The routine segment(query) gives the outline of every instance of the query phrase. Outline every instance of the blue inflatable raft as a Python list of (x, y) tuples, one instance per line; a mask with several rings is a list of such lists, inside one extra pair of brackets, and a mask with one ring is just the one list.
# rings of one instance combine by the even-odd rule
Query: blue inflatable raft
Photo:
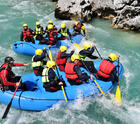
[[(22, 76), (22, 80), (27, 86), (29, 90), (30, 91), (23, 91), (19, 89), (18, 91), (17, 91), (12, 103), (12, 107), (23, 110), (34, 111), (40, 111), (49, 109), (51, 107), (59, 102), (65, 104), (65, 99), (62, 90), (60, 90), (56, 92), (48, 92), (43, 88), (43, 84), (40, 76), (36, 76), (32, 73), (30, 74), (24, 75)], [(89, 97), (94, 98), (102, 95), (100, 92), (93, 79), (89, 80), (89, 82), (86, 82), (80, 85), (73, 85), (71, 86), (65, 77), (65, 73), (60, 71), (59, 72), (60, 74), (64, 80), (67, 86), (64, 88), (65, 90), (68, 101), (68, 103), (73, 102), (75, 101), (73, 100), (79, 99), (79, 96), (83, 98), (85, 98)], [(117, 86), (116, 82), (113, 84), (111, 80), (107, 82), (106, 82), (99, 80), (98, 80), (94, 77), (97, 82), (105, 94), (112, 90)], [(13, 92), (11, 91), (0, 91), (0, 102), (8, 105), (13, 95)], [(124, 71), (122, 64), (119, 63), (119, 78), (120, 80)], [(94, 63), (97, 70), (99, 69), (99, 65), (102, 60), (98, 60), (100, 61), (95, 61)], [(84, 68), (81, 68), (83, 72), (85, 72), (89, 74)], [(118, 62), (115, 61), (114, 63), (117, 67), (118, 66)], [(37, 90), (32, 90), (32, 89), (36, 89)]]
[[(32, 42), (17, 41), (12, 45), (12, 50), (13, 48), (14, 52), (25, 55), (31, 56), (35, 55), (35, 50), (38, 49), (43, 49), (44, 47), (48, 50), (49, 49), (48, 45), (39, 44), (39, 41), (35, 40), (35, 44), (31, 43)], [(67, 46), (67, 48), (68, 48), (73, 45), (68, 39), (64, 40), (59, 40), (56, 44), (51, 47), (51, 50), (52, 52), (55, 51), (61, 47), (59, 46)], [(71, 40), (73, 40), (71, 41), (78, 44), (80, 43), (82, 39), (82, 35), (81, 34), (79, 35), (73, 36)]]

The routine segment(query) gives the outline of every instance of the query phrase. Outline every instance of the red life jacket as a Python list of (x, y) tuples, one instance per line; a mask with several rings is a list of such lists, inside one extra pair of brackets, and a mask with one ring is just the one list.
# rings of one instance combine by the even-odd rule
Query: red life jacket
[[(2, 80), (0, 76), (0, 87), (3, 87), (4, 89), (4, 85)], [(4, 65), (1, 66), (0, 70), (0, 74), (1, 76), (1, 71), (6, 69), (6, 67), (2, 67)]]
[(73, 70), (75, 65), (77, 64), (73, 63), (70, 63), (68, 62), (65, 67), (65, 71), (66, 75), (65, 74), (66, 78), (71, 79), (77, 79), (78, 77), (78, 76), (74, 70)]
[(78, 23), (76, 27), (76, 30), (80, 32), (81, 30), (82, 25), (79, 23)]
[(22, 31), (24, 39), (26, 39), (28, 37), (32, 37), (33, 36), (29, 29), (25, 30), (27, 31), (23, 30)]
[(54, 32), (57, 37), (58, 31), (56, 30), (51, 30), (49, 33), (49, 39), (50, 41), (54, 41), (54, 34), (53, 36)]
[(67, 59), (65, 58), (61, 58), (61, 53), (63, 52), (58, 52), (56, 59), (56, 64), (60, 67), (58, 68), (62, 71), (65, 71), (65, 66)]
[(105, 78), (109, 78), (111, 74), (111, 71), (114, 69), (115, 65), (110, 62), (106, 60), (103, 60), (100, 65), (99, 68), (98, 72), (96, 73)]
[(61, 53), (63, 52), (58, 52), (56, 59), (57, 57), (56, 62), (57, 65), (61, 65), (66, 64), (66, 58), (61, 58)]
[(9, 66), (8, 68), (7, 65), (8, 64), (3, 64), (0, 69), (0, 75), (4, 75), (4, 71), (1, 71), (6, 69), (8, 71), (7, 78), (11, 78), (14, 74)]

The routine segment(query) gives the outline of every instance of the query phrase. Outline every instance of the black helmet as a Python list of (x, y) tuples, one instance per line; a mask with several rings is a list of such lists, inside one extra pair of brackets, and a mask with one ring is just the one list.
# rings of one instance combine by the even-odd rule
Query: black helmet
[(11, 57), (6, 57), (5, 59), (5, 63), (11, 64), (9, 63), (14, 63), (15, 60)]

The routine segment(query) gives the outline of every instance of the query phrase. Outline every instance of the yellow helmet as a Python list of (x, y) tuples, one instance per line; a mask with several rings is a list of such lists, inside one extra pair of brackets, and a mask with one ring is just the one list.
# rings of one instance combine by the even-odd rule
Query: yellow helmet
[(61, 28), (66, 28), (66, 25), (65, 24), (61, 24)]
[(78, 24), (78, 22), (75, 22), (76, 27)]
[(53, 25), (51, 24), (48, 25), (48, 30), (53, 29)]
[(41, 49), (37, 49), (35, 52), (36, 55), (41, 55), (43, 52), (43, 50)]
[(63, 52), (67, 50), (67, 47), (65, 46), (61, 46), (60, 49), (61, 52)]
[(110, 53), (108, 57), (112, 60), (110, 61), (113, 61), (117, 60), (117, 55), (114, 53)]
[(48, 24), (53, 24), (53, 22), (54, 21), (50, 20), (49, 19)]
[(89, 43), (85, 43), (84, 46), (85, 51), (86, 50), (90, 48), (91, 46), (91, 44)]
[(40, 22), (36, 22), (36, 26), (41, 24), (40, 23)]
[(82, 30), (86, 30), (85, 26), (82, 26), (81, 28)]
[(75, 54), (74, 53), (71, 57), (71, 60), (72, 62), (76, 60), (80, 60), (80, 59), (79, 55)]
[(28, 25), (27, 24), (23, 24), (23, 27), (27, 27)]
[(51, 68), (56, 65), (54, 61), (48, 61), (46, 64), (47, 67), (50, 68)]

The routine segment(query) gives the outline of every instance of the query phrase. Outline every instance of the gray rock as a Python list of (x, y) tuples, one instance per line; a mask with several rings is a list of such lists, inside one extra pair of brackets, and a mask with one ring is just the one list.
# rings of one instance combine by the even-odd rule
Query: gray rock
[(140, 5), (139, 7), (140, 1), (138, 0), (118, 0), (120, 1), (115, 0), (118, 1), (114, 3), (117, 15), (114, 19), (113, 18), (112, 25), (113, 25), (118, 28), (129, 29), (129, 30), (140, 31)]
[(139, 31), (140, 29), (140, 0), (66, 0), (58, 0), (56, 9), (55, 10), (55, 17), (61, 19), (63, 19), (68, 20), (66, 19), (73, 20), (80, 20), (82, 17), (85, 21), (89, 21), (93, 18), (97, 16), (103, 18), (113, 18), (112, 23), (112, 24), (114, 27), (127, 29)]
[(83, 18), (87, 21), (90, 21), (92, 18), (93, 14), (92, 10), (92, 6), (89, 0), (69, 0), (67, 1), (63, 0), (59, 0), (57, 4), (57, 6), (55, 10), (55, 17), (61, 19), (73, 19), (78, 20), (82, 18)]

